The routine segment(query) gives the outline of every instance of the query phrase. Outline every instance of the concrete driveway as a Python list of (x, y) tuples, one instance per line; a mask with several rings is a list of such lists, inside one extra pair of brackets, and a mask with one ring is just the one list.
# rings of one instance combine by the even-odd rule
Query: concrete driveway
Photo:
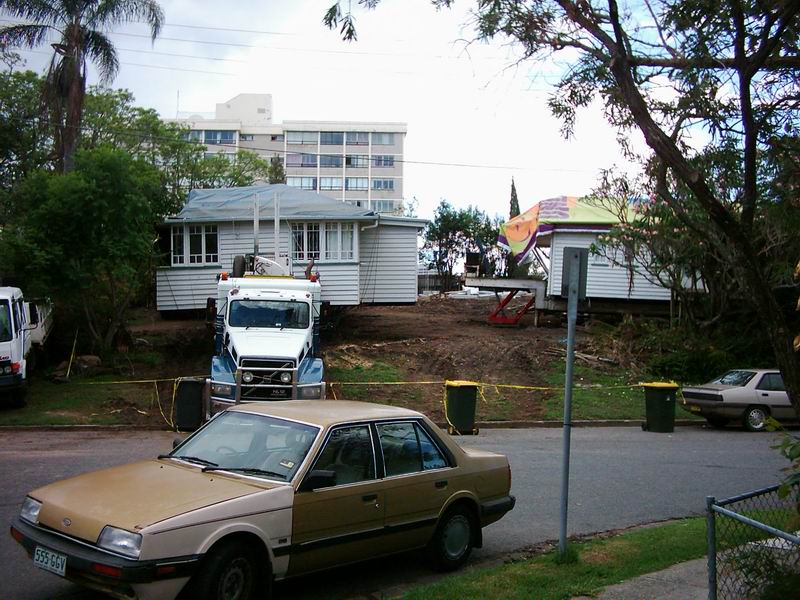
[[(569, 533), (589, 533), (703, 512), (707, 494), (721, 498), (775, 483), (787, 462), (769, 447), (775, 440), (774, 434), (752, 434), (736, 430), (719, 431), (695, 427), (679, 427), (674, 434), (647, 433), (632, 427), (574, 429), (573, 434)], [(27, 491), (43, 484), (88, 470), (123, 463), (169, 451), (174, 434), (163, 432), (0, 432), (0, 521), (10, 523)], [(487, 561), (523, 547), (557, 537), (558, 529), (561, 440), (561, 429), (507, 430), (483, 430), (475, 438), (461, 438), (464, 444), (508, 454), (512, 466), (513, 492), (517, 497), (517, 508), (484, 532), (485, 547), (473, 554), (473, 562)], [(433, 578), (417, 556), (407, 555), (278, 584), (276, 598), (345, 598), (362, 596)], [(55, 576), (36, 569), (9, 535), (0, 536), (0, 598), (23, 600), (99, 598)]]

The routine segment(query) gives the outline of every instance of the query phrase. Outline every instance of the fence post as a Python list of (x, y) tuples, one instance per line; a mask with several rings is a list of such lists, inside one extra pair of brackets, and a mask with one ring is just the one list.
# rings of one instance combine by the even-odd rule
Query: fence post
[(708, 571), (708, 600), (717, 600), (716, 541), (715, 513), (712, 507), (716, 503), (715, 496), (706, 496), (707, 514), (707, 543), (708, 555), (707, 559)]

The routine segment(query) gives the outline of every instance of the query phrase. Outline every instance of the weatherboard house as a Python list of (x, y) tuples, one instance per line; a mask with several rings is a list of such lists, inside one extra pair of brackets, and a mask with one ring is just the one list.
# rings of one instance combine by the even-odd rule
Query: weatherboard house
[(223, 271), (231, 271), (234, 256), (252, 254), (254, 247), (254, 206), (259, 205), (259, 254), (270, 257), (275, 255), (274, 222), (276, 200), (279, 214), (278, 255), (288, 259), (295, 275), (302, 275), (310, 261), (314, 262), (313, 271), (320, 276), (322, 300), (333, 306), (388, 303), (414, 303), (417, 298), (417, 235), (427, 222), (420, 219), (384, 215), (313, 192), (280, 184), (236, 188), (192, 190), (184, 207), (178, 214), (165, 220), (161, 243), (167, 264), (157, 269), (157, 309), (162, 312), (205, 308), (207, 298), (216, 296), (217, 277)]

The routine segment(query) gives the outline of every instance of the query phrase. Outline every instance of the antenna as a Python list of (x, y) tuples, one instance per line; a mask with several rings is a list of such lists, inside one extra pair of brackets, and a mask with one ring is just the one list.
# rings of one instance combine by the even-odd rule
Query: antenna
[(174, 118), (178, 119), (179, 117), (180, 94), (180, 90), (178, 88), (177, 92), (176, 107), (176, 117)]

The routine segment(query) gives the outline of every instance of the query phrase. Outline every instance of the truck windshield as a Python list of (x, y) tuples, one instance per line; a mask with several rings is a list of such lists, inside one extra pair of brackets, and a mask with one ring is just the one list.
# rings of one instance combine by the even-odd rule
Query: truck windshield
[(0, 300), (0, 342), (10, 341), (12, 338), (12, 330), (10, 310), (9, 304), (7, 300)]
[(230, 305), (229, 324), (233, 327), (254, 327), (275, 328), (306, 329), (309, 325), (309, 305), (304, 302), (244, 299), (232, 301)]

